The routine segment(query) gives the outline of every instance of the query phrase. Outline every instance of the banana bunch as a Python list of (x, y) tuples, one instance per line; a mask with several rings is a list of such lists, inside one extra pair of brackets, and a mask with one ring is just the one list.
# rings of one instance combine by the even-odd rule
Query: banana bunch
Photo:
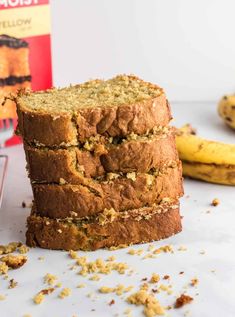
[(190, 125), (186, 125), (176, 131), (176, 144), (180, 159), (182, 160), (183, 168), (183, 175), (193, 178), (203, 180), (208, 182), (229, 185), (235, 185), (235, 145), (212, 141), (201, 138), (196, 135), (195, 132)]
[(227, 125), (234, 129), (235, 129), (235, 95), (225, 95), (220, 101), (218, 105), (218, 112), (220, 116), (224, 121)]

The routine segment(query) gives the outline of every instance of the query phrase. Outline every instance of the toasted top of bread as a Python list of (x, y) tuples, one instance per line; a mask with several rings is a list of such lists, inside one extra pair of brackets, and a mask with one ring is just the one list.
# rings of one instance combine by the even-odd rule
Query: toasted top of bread
[(57, 89), (53, 88), (45, 91), (22, 94), (18, 96), (17, 104), (23, 110), (38, 113), (48, 113), (52, 114), (61, 113), (74, 113), (81, 108), (111, 107), (126, 104), (132, 104), (146, 101), (157, 97), (160, 95), (164, 94), (163, 90), (159, 87), (153, 84), (144, 81), (132, 75), (120, 75), (108, 80), (92, 80), (79, 85), (71, 86), (65, 88)]

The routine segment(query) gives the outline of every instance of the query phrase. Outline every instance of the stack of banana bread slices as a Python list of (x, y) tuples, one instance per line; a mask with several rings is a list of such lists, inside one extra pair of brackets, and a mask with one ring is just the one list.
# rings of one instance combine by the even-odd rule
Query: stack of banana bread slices
[(92, 250), (105, 247), (115, 247), (163, 239), (181, 231), (181, 220), (178, 200), (183, 193), (182, 182), (182, 170), (175, 144), (174, 131), (168, 124), (171, 119), (169, 106), (163, 90), (157, 86), (143, 81), (135, 76), (120, 75), (107, 81), (95, 80), (79, 85), (61, 89), (53, 89), (41, 92), (19, 94), (16, 101), (19, 121), (18, 128), (23, 139), (27, 162), (27, 167), (32, 186), (34, 198), (33, 208), (27, 222), (27, 245), (53, 249)]

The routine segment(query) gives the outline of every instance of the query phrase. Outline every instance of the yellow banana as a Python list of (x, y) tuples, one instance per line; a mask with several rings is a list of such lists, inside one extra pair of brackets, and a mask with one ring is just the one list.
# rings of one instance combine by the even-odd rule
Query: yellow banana
[(220, 116), (224, 121), (227, 125), (234, 129), (235, 129), (235, 95), (225, 95), (220, 101), (218, 105), (218, 112)]
[(201, 138), (197, 136), (189, 125), (186, 125), (180, 129), (178, 129), (176, 137), (176, 143), (180, 158), (183, 164), (183, 175), (209, 182), (230, 185), (235, 185), (235, 145), (231, 144), (227, 144), (220, 142), (212, 141)]

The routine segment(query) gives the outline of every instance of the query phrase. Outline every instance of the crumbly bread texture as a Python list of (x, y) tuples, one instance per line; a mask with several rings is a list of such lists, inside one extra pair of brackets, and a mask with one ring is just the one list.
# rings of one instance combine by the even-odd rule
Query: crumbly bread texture
[(153, 204), (158, 203), (165, 198), (178, 198), (183, 195), (181, 163), (179, 161), (175, 167), (169, 167), (161, 172), (155, 170), (156, 175), (148, 173), (129, 173), (123, 176), (117, 175), (120, 177), (107, 181), (96, 181), (90, 182), (90, 186), (65, 184), (64, 185), (48, 184), (32, 184), (34, 196), (34, 203), (39, 215), (51, 218), (82, 217), (92, 215), (101, 212), (105, 209), (113, 209), (117, 211), (121, 211), (149, 206)]
[(45, 218), (32, 215), (28, 217), (27, 224), (28, 229), (26, 235), (26, 241), (28, 246), (33, 247), (38, 246), (43, 248), (52, 249), (75, 250), (95, 250), (99, 248), (128, 245), (138, 243), (151, 242), (149, 241), (164, 239), (181, 231), (181, 219), (178, 205), (168, 206), (168, 208), (165, 212), (148, 214), (148, 217), (141, 216), (136, 217), (132, 215), (126, 218), (120, 215), (110, 222), (101, 225), (97, 220), (93, 221), (70, 222), (66, 220), (62, 221)]
[(30, 179), (34, 182), (45, 183), (59, 183), (62, 178), (66, 183), (76, 184), (80, 182), (81, 176), (94, 178), (102, 176), (106, 173), (111, 173), (148, 172), (153, 168), (160, 168), (171, 161), (176, 161), (178, 158), (173, 131), (169, 129), (169, 132), (158, 135), (150, 135), (141, 137), (133, 136), (133, 138), (123, 139), (116, 145), (113, 139), (97, 140), (92, 140), (88, 142), (82, 147), (70, 147), (66, 149), (54, 149), (33, 147), (25, 144), (25, 150), (28, 170)]
[(98, 134), (115, 137), (116, 136), (125, 136), (131, 133), (143, 134), (157, 125), (166, 126), (169, 122), (171, 118), (170, 109), (163, 90), (159, 87), (150, 83), (145, 82), (134, 76), (120, 75), (112, 79), (106, 81), (100, 80), (93, 80), (80, 85), (72, 86), (61, 89), (51, 89), (46, 91), (22, 94), (19, 94), (16, 99), (19, 122), (19, 132), (26, 141), (37, 145), (53, 146), (58, 145), (77, 145), (79, 141), (84, 141), (88, 138)]

